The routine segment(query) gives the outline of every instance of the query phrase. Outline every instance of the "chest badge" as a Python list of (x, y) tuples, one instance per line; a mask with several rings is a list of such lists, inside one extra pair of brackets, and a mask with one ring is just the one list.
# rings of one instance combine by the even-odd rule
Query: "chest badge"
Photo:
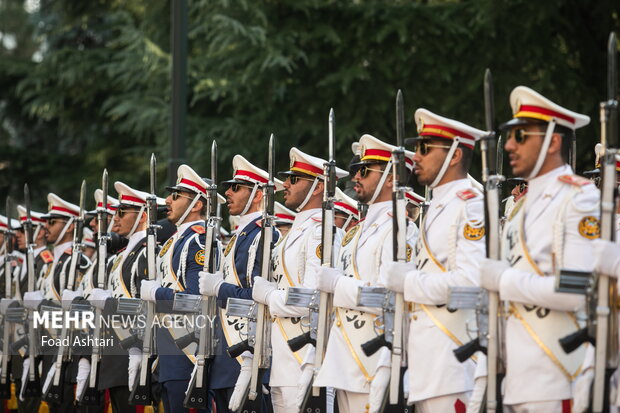
[(236, 235), (234, 235), (230, 240), (224, 252), (224, 256), (226, 256), (229, 254), (233, 247), (236, 241)]
[(357, 233), (359, 229), (359, 225), (356, 225), (347, 232), (344, 237), (342, 242), (342, 246), (346, 246), (354, 237), (356, 233)]
[(164, 245), (161, 250), (159, 256), (162, 257), (166, 254), (173, 242), (174, 241), (173, 238), (170, 238)]

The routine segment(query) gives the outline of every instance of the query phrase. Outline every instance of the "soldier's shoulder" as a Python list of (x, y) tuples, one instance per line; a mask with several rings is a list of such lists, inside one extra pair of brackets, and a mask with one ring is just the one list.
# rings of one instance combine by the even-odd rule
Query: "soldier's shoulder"
[(456, 192), (456, 195), (460, 200), (469, 202), (478, 200), (482, 200), (483, 196), (481, 192), (474, 188), (465, 188), (467, 189), (463, 189)]
[(558, 181), (563, 185), (573, 190), (571, 198), (571, 205), (578, 213), (594, 211), (598, 209), (600, 198), (600, 191), (591, 180), (581, 176), (572, 174), (567, 175), (562, 175), (558, 177)]
[(50, 250), (44, 249), (39, 255), (39, 256), (44, 263), (51, 263), (53, 260), (53, 255)]

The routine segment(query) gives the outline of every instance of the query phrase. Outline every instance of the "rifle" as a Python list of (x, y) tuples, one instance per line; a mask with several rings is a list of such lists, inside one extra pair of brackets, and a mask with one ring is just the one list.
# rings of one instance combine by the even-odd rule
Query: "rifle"
[[(207, 400), (209, 386), (208, 380), (209, 367), (206, 362), (215, 358), (216, 347), (215, 322), (217, 311), (217, 297), (210, 296), (201, 299), (201, 313), (209, 320), (209, 325), (200, 329), (196, 359), (196, 370), (191, 379), (184, 401), (185, 408), (203, 408)], [(211, 151), (211, 183), (207, 189), (208, 201), (208, 216), (205, 223), (205, 258), (203, 268), (205, 272), (215, 273), (217, 264), (218, 244), (217, 240), (219, 221), (217, 210), (218, 206), (217, 181), (217, 143), (213, 140)]]
[[(155, 315), (155, 303), (151, 302), (146, 302), (146, 320), (142, 344), (142, 358), (140, 366), (140, 371), (133, 386), (129, 399), (129, 405), (151, 405), (153, 401), (151, 389), (151, 368), (154, 361), (154, 346), (155, 340), (153, 326)], [(156, 159), (153, 152), (150, 159), (150, 194), (147, 200), (147, 217), (149, 224), (147, 230), (147, 260), (148, 280), (154, 280), (157, 278), (157, 268), (156, 264), (157, 254), (156, 248), (158, 227), (157, 220), (156, 171)], [(118, 304), (121, 305), (121, 299)]]
[[(394, 405), (399, 404), (399, 391), (401, 375), (406, 367), (406, 347), (405, 343), (408, 327), (404, 297), (402, 293), (396, 293), (380, 287), (359, 287), (358, 300), (358, 305), (369, 307), (381, 307), (383, 311), (384, 332), (361, 346), (367, 356), (374, 354), (382, 347), (387, 347), (391, 352), (389, 404)], [(396, 117), (397, 147), (392, 151), (393, 181), (393, 192), (392, 196), (393, 212), (393, 261), (400, 262), (407, 262), (407, 247), (406, 236), (407, 230), (406, 201), (407, 183), (405, 178), (407, 174), (405, 160), (405, 150), (403, 146), (404, 132), (404, 106), (402, 93), (399, 89), (396, 98)]]
[[(499, 199), (500, 185), (505, 179), (501, 174), (499, 160), (502, 151), (497, 146), (494, 124), (494, 107), (493, 84), (491, 72), (487, 67), (484, 78), (484, 93), (486, 128), (488, 132), (480, 141), (482, 157), (482, 177), (484, 185), (485, 211), (485, 226), (487, 258), (500, 260), (500, 223), (498, 213), (500, 203)], [(497, 292), (488, 291), (483, 297), (473, 297), (469, 306), (462, 304), (452, 304), (452, 308), (475, 309), (477, 317), (478, 331), (478, 337), (454, 350), (454, 354), (460, 362), (464, 362), (477, 351), (481, 351), (487, 355), (487, 364), (488, 376), (485, 401), (487, 412), (494, 412), (501, 409), (501, 393), (498, 387), (499, 344), (499, 296)], [(467, 289), (459, 288), (451, 288), (451, 294), (461, 294)], [(485, 409), (484, 401), (480, 408)]]
[[(84, 218), (86, 190), (86, 182), (82, 181), (80, 194), (79, 213), (78, 217), (74, 220), (74, 230), (71, 261), (69, 268), (68, 280), (66, 288), (73, 291), (76, 280), (77, 269), (82, 257), (82, 242)], [(58, 346), (58, 353), (56, 357), (54, 376), (48, 390), (44, 392), (44, 401), (58, 403), (63, 402), (64, 386), (64, 378), (69, 361), (65, 359), (65, 346)], [(63, 342), (68, 339), (71, 330), (67, 327), (67, 323), (64, 323), (59, 337)]]
[[(254, 349), (248, 398), (254, 401), (262, 389), (262, 377), (265, 371), (270, 367), (271, 349), (271, 319), (268, 306), (259, 303), (257, 309), (255, 336), (254, 342), (250, 343)], [(273, 246), (273, 229), (275, 224), (274, 209), (274, 205), (275, 185), (274, 181), (275, 157), (274, 135), (272, 133), (269, 140), (268, 170), (269, 178), (268, 182), (263, 188), (264, 205), (261, 235), (261, 276), (268, 281), (272, 281), (271, 255)]]
[[(568, 354), (585, 342), (596, 345), (595, 353), (594, 380), (592, 400), (592, 412), (599, 413), (609, 411), (609, 381), (618, 364), (618, 345), (616, 293), (615, 282), (611, 284), (608, 274), (593, 274), (580, 271), (562, 270), (557, 278), (556, 291), (565, 293), (584, 294), (586, 298), (586, 327), (559, 340), (561, 345)], [(613, 242), (615, 237), (615, 217), (617, 193), (615, 158), (618, 153), (618, 108), (616, 79), (617, 75), (616, 57), (617, 53), (617, 43), (615, 33), (609, 35), (608, 46), (607, 100), (600, 103), (601, 143), (600, 157), (601, 163), (601, 198), (600, 207), (601, 239)]]
[[(12, 254), (14, 241), (14, 233), (12, 226), (10, 203), (11, 203), (10, 197), (6, 198), (6, 209), (7, 229), (4, 236), (4, 244), (5, 248), (4, 263), (5, 291), (3, 300), (6, 303), (12, 299), (12, 262), (14, 258)], [(3, 318), (3, 331), (2, 358), (0, 376), (0, 399), (8, 399), (11, 397), (10, 384), (10, 377), (8, 373), (10, 369), (10, 357), (9, 342), (11, 335), (11, 323), (9, 323), (5, 314)]]
[[(315, 379), (322, 364), (327, 345), (328, 338), (331, 327), (330, 319), (332, 304), (332, 295), (321, 291), (298, 287), (288, 288), (286, 305), (299, 306), (309, 308), (309, 331), (302, 335), (288, 340), (289, 349), (294, 352), (298, 351), (307, 344), (315, 345), (314, 377)], [(322, 236), (322, 262), (322, 266), (334, 267), (334, 237), (335, 233), (334, 214), (334, 207), (336, 188), (336, 164), (334, 151), (335, 145), (335, 117), (333, 108), (329, 111), (328, 134), (329, 159), (324, 165), (324, 174), (326, 178), (323, 197)], [(312, 389), (312, 397), (320, 396), (320, 387), (309, 386), (308, 390)], [(309, 390), (300, 409), (303, 411), (310, 395)]]
[[(98, 226), (97, 237), (97, 288), (104, 289), (107, 285), (107, 245), (109, 237), (107, 231), (108, 226), (107, 219), (108, 193), (108, 172), (105, 168), (102, 175), (102, 206), (97, 208), (97, 222)], [(98, 343), (102, 333), (100, 323), (102, 312), (100, 308), (95, 308), (95, 316), (94, 343), (92, 347), (91, 366), (88, 383), (82, 394), (76, 395), (79, 403), (86, 405), (99, 405), (101, 400), (101, 393), (98, 389), (98, 377), (101, 352)]]
[[(33, 312), (29, 310), (28, 315), (27, 333), (29, 366), (28, 381), (21, 384), (25, 386), (24, 395), (27, 398), (40, 397), (41, 393), (40, 384), (40, 380), (38, 370), (35, 365), (36, 343), (36, 332), (34, 328)], [(35, 275), (34, 238), (31, 214), (31, 202), (28, 184), (24, 184), (24, 196), (26, 208), (26, 220), (23, 225), (25, 230), (27, 249), (26, 259), (27, 261), (27, 291), (34, 291), (35, 285)]]

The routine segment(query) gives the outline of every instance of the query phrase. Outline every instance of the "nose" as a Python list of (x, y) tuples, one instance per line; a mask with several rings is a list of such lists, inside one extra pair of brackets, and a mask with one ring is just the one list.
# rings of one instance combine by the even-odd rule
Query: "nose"
[(283, 185), (285, 189), (289, 189), (291, 185), (290, 182), (290, 178), (288, 178), (284, 181)]
[(225, 192), (224, 195), (229, 198), (231, 197), (232, 191), (230, 186)]
[(515, 139), (509, 135), (509, 136), (504, 146), (505, 150), (508, 152), (514, 152), (516, 149), (517, 144), (516, 143)]
[(416, 151), (413, 157), (414, 167), (422, 158), (422, 157), (419, 151)]

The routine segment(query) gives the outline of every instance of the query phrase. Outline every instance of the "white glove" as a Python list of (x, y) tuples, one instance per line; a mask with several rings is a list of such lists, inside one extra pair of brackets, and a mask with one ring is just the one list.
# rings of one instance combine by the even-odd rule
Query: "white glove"
[(590, 389), (594, 378), (594, 370), (590, 368), (580, 374), (575, 380), (573, 384), (573, 396), (572, 413), (583, 413), (588, 410), (589, 404)]
[(234, 390), (231, 396), (228, 406), (229, 410), (236, 412), (239, 408), (242, 401), (247, 391), (251, 378), (252, 358), (248, 357), (244, 357), (241, 367), (240, 373), (234, 387)]
[(314, 363), (306, 363), (302, 365), (302, 371), (299, 379), (297, 385), (297, 391), (296, 404), (300, 410), (305, 397), (312, 380), (314, 373)]
[(94, 288), (91, 292), (90, 299), (91, 304), (100, 310), (104, 309), (107, 298), (112, 297), (112, 290), (106, 290), (98, 288)]
[(376, 371), (374, 378), (371, 383), (370, 389), (369, 400), (369, 413), (377, 413), (380, 411), (384, 397), (388, 387), (390, 379), (390, 368), (386, 366), (379, 366)]
[(383, 264), (383, 270), (385, 273), (385, 286), (390, 290), (399, 293), (403, 293), (407, 275), (407, 272), (415, 269), (415, 265), (412, 263), (390, 261)]
[(51, 384), (52, 384), (55, 373), (56, 366), (55, 361), (54, 361), (49, 370), (43, 386), (42, 389), (42, 395), (46, 394)]
[(89, 360), (85, 358), (80, 358), (78, 365), (78, 370), (76, 378), (77, 380), (76, 393), (76, 398), (80, 397), (82, 394), (86, 385), (88, 377), (89, 379), (90, 370), (91, 366)]
[(42, 292), (40, 291), (34, 291), (30, 292), (26, 292), (23, 297), (24, 301), (24, 306), (29, 309), (33, 310), (37, 310), (38, 307), (44, 298)]
[(207, 296), (212, 296), (217, 297), (220, 288), (224, 281), (222, 272), (211, 273), (202, 271), (199, 274), (199, 282), (200, 294)]
[(343, 275), (342, 271), (338, 269), (330, 267), (321, 266), (319, 270), (316, 275), (317, 288), (321, 291), (328, 293), (332, 293), (335, 291), (336, 285), (338, 281)]
[(77, 289), (79, 290), (74, 291), (66, 289), (63, 290), (62, 295), (62, 306), (63, 310), (67, 311), (70, 310), (73, 300), (78, 297), (82, 297), (83, 296), (83, 292), (81, 288)]
[(132, 391), (135, 383), (137, 375), (140, 369), (141, 359), (142, 354), (141, 350), (135, 347), (133, 347), (128, 350), (129, 355), (128, 372), (128, 382), (129, 390)]
[(263, 304), (268, 305), (269, 295), (270, 297), (271, 293), (277, 290), (277, 284), (274, 282), (270, 282), (261, 277), (254, 277), (254, 284), (252, 290), (252, 298), (256, 301)]
[(140, 293), (140, 297), (142, 300), (155, 302), (156, 298), (155, 296), (157, 289), (161, 287), (160, 282), (155, 280), (144, 280), (141, 282)]
[(24, 396), (24, 392), (27, 385), (28, 379), (29, 370), (30, 362), (30, 358), (26, 357), (23, 362), (22, 370), (21, 383), (21, 387), (19, 395), (20, 402), (25, 400)]
[(620, 277), (620, 245), (612, 242), (599, 239), (593, 240), (593, 249), (595, 264), (595, 272), (607, 275), (616, 278)]
[(475, 378), (474, 383), (474, 387), (468, 403), (467, 412), (479, 412), (484, 398), (486, 394), (487, 382), (487, 376), (486, 375)]
[(499, 291), (501, 275), (502, 275), (504, 271), (511, 267), (509, 265), (506, 261), (501, 261), (490, 259), (483, 259), (480, 265), (480, 283), (482, 287), (490, 291)]

